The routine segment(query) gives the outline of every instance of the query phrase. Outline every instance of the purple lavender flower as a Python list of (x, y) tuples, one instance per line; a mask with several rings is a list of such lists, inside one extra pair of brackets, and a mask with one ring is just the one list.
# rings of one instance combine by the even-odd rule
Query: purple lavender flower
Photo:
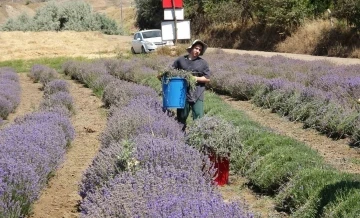
[(69, 112), (74, 113), (75, 111), (73, 100), (72, 96), (67, 92), (63, 92), (61, 91), (45, 97), (40, 104), (40, 110), (48, 110), (48, 109), (60, 107), (61, 108), (66, 108)]
[(68, 143), (74, 139), (75, 137), (75, 131), (68, 117), (67, 117), (55, 112), (43, 112), (38, 112), (32, 113), (15, 119), (15, 123), (19, 125), (22, 125), (28, 123), (37, 123), (39, 124), (51, 122), (61, 127), (62, 131), (64, 131), (65, 135), (65, 139), (66, 139)]
[(83, 201), (81, 205), (82, 217), (170, 217), (179, 215), (179, 217), (252, 217), (252, 215), (247, 213), (244, 208), (234, 203), (230, 204), (225, 203), (212, 184), (207, 181), (200, 175), (194, 172), (181, 170), (170, 167), (157, 167), (153, 168), (141, 169), (133, 173), (124, 173), (120, 174), (110, 181), (107, 185), (93, 193), (89, 194)]
[(58, 73), (53, 69), (43, 65), (38, 64), (34, 64), (36, 65), (33, 65), (29, 74), (28, 74), (31, 79), (35, 82), (39, 82), (43, 84), (44, 86), (49, 82), (57, 78), (58, 77)]
[(12, 112), (14, 112), (15, 108), (19, 105), (20, 101), (20, 94), (21, 90), (18, 76), (13, 68), (3, 67), (1, 68), (0, 69), (0, 116), (2, 119), (6, 119), (8, 115)]
[(44, 94), (48, 96), (54, 94), (58, 92), (69, 92), (69, 84), (64, 80), (56, 79), (52, 81), (48, 83), (47, 83), (44, 89)]
[(1, 148), (0, 155), (0, 170), (7, 175), (3, 179), (2, 195), (0, 197), (0, 205), (4, 206), (0, 211), (0, 217), (22, 217), (29, 212), (31, 203), (37, 198), (42, 187), (44, 187), (50, 173), (54, 171), (61, 162), (65, 153), (67, 142), (65, 137), (65, 133), (60, 126), (49, 120), (48, 122), (38, 123), (29, 121), (21, 124), (14, 124), (4, 129), (0, 133), (0, 144)]

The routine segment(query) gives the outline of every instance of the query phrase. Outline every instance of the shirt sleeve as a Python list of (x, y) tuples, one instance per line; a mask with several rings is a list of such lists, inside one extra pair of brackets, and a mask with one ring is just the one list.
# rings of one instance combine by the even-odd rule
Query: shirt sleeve
[(204, 62), (204, 67), (203, 74), (205, 78), (210, 79), (210, 74), (211, 74), (208, 63), (205, 61)]

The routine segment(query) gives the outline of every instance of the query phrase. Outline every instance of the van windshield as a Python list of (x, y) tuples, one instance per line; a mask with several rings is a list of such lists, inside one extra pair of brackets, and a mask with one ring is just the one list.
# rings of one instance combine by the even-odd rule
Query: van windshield
[(157, 31), (147, 31), (142, 33), (143, 37), (144, 38), (148, 38), (161, 37), (161, 31), (159, 30), (155, 30)]

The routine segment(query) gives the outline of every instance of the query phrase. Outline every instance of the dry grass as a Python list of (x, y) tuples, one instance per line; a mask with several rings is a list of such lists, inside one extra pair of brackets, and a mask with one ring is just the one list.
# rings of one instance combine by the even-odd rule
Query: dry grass
[(186, 54), (186, 48), (190, 45), (186, 44), (181, 44), (179, 43), (175, 46), (164, 46), (157, 49), (156, 50), (156, 54), (161, 55), (167, 55), (175, 57), (178, 56)]
[(109, 7), (103, 11), (106, 15), (115, 20), (120, 27), (123, 27), (124, 30), (126, 35), (131, 35), (139, 29), (135, 26), (135, 19), (136, 9), (133, 7), (123, 7), (121, 12), (121, 8), (116, 6), (112, 6), (110, 7)]
[(303, 26), (299, 28), (296, 32), (292, 34), (292, 36), (286, 38), (286, 40), (280, 43), (276, 47), (276, 51), (281, 52), (289, 53), (308, 54), (312, 54), (315, 48), (324, 35), (327, 30), (331, 28), (329, 21), (319, 20), (315, 20), (307, 23)]
[(358, 48), (356, 49), (354, 49), (354, 50), (350, 55), (351, 58), (360, 58), (360, 49)]
[(316, 55), (328, 56), (343, 57), (360, 58), (360, 44), (358, 39), (360, 34), (350, 28), (336, 21), (333, 27), (328, 20), (314, 20), (306, 23), (290, 36), (276, 46), (275, 51), (288, 53), (292, 53)]

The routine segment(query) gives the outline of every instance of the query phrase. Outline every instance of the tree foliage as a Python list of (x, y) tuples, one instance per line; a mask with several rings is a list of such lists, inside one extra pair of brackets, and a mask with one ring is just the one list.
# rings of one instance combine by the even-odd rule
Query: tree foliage
[(334, 6), (334, 16), (339, 19), (344, 19), (349, 23), (347, 24), (352, 25), (358, 29), (360, 29), (360, 1), (358, 0), (336, 0)]
[(309, 4), (308, 0), (258, 0), (252, 2), (254, 13), (260, 23), (271, 25), (280, 26), (290, 27), (299, 26), (306, 17), (308, 17), (312, 10)]
[(160, 0), (135, 0), (136, 6), (136, 26), (140, 29), (160, 29), (161, 27), (161, 21), (164, 19), (163, 14), (164, 14), (162, 6), (162, 1)]

